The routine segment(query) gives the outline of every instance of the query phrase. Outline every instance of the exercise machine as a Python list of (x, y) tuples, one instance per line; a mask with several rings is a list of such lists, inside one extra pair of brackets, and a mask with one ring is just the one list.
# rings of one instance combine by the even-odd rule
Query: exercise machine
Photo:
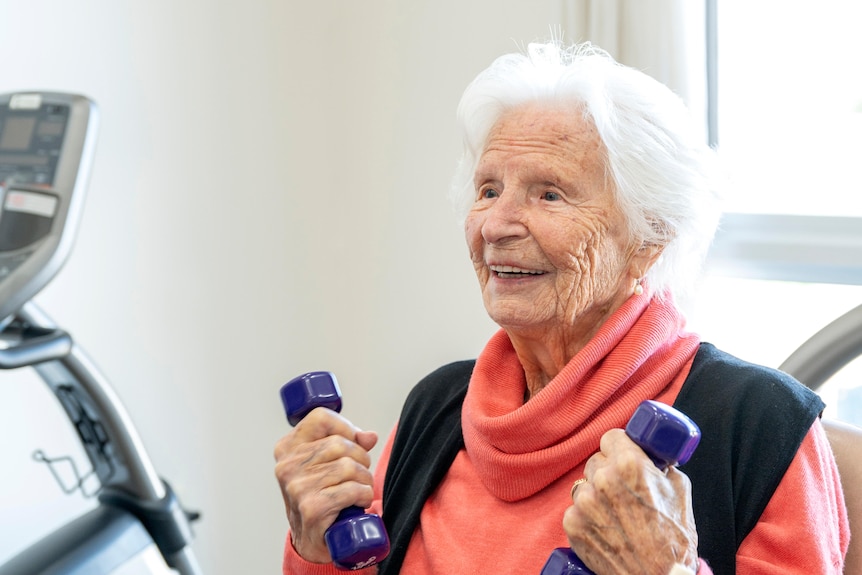
[[(159, 477), (129, 416), (112, 387), (68, 333), (56, 325), (31, 299), (56, 275), (70, 253), (81, 213), (96, 140), (97, 106), (81, 95), (46, 92), (0, 94), (0, 369), (33, 368), (54, 394), (76, 431), (98, 481), (98, 506), (29, 546), (0, 566), (0, 575), (102, 575), (128, 572), (128, 565), (142, 557), (160, 556), (164, 572), (199, 575), (200, 569), (190, 545), (192, 538), (191, 524), (198, 516), (183, 509), (168, 483)], [(43, 455), (42, 460), (50, 467), (57, 462)]]

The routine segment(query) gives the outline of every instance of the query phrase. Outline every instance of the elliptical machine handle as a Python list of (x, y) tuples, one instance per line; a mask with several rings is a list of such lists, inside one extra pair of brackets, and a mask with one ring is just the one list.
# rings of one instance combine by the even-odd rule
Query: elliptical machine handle
[(71, 352), (73, 344), (71, 336), (66, 332), (58, 328), (49, 329), (34, 327), (27, 327), (21, 331), (21, 339), (9, 347), (0, 349), (0, 369), (15, 369), (49, 361), (61, 359)]

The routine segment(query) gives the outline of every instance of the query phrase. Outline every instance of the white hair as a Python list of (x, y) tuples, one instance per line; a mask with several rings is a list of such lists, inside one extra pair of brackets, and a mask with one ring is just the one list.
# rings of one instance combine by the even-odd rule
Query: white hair
[(606, 171), (632, 237), (644, 243), (663, 246), (662, 256), (646, 275), (650, 288), (660, 297), (668, 295), (674, 300), (684, 299), (694, 285), (719, 220), (720, 175), (714, 151), (707, 144), (701, 131), (695, 129), (691, 116), (680, 98), (665, 86), (642, 72), (619, 64), (606, 52), (588, 43), (565, 47), (557, 42), (530, 45), (525, 54), (508, 54), (497, 59), (466, 88), (458, 108), (458, 122), (463, 133), (464, 151), (453, 181), (451, 198), (462, 221), (476, 197), (473, 175), (490, 130), (504, 113), (526, 103), (544, 103), (582, 115), (594, 124), (606, 149)]

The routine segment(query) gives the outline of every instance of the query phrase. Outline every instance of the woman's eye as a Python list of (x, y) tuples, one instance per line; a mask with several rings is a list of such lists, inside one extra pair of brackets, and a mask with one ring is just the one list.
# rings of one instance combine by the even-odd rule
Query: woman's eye
[(561, 195), (559, 193), (552, 191), (547, 191), (542, 194), (542, 199), (549, 201), (557, 201), (561, 199)]
[(499, 197), (498, 191), (492, 188), (487, 188), (480, 191), (480, 199), (490, 199)]

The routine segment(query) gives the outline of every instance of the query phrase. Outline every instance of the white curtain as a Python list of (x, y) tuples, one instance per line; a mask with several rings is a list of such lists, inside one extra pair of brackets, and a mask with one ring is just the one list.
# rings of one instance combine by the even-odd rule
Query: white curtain
[(705, 0), (560, 0), (563, 38), (575, 42), (589, 41), (609, 52), (619, 62), (646, 72), (672, 89), (687, 103), (694, 116), (706, 126), (706, 105)]

